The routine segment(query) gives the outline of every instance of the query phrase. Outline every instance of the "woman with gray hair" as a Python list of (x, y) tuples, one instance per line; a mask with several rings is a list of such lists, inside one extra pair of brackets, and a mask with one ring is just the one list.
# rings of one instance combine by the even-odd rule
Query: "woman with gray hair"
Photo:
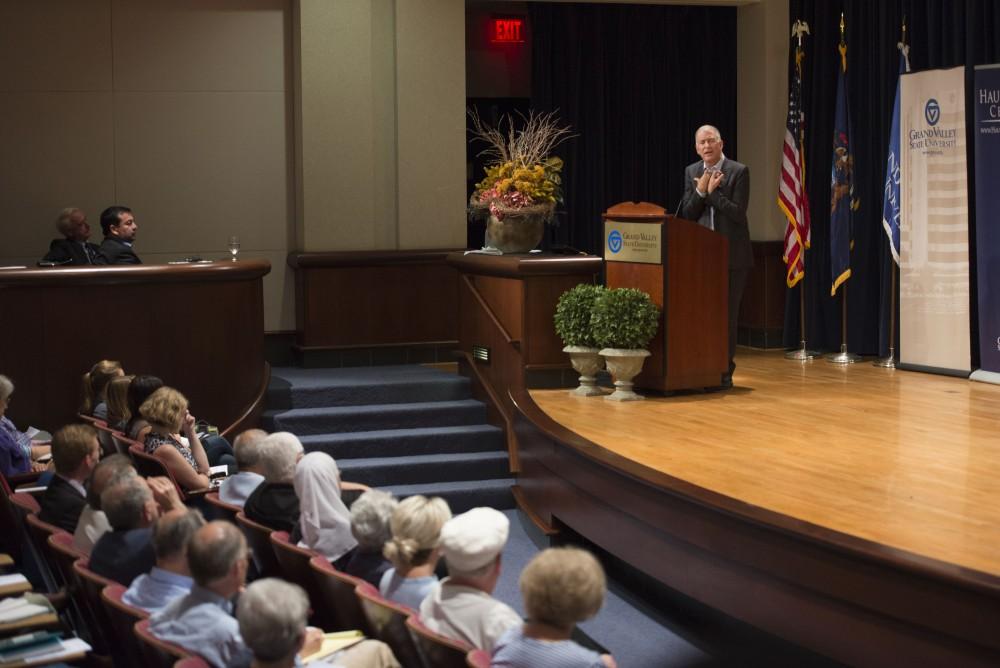
[(14, 391), (14, 383), (6, 376), (0, 374), (0, 469), (5, 477), (11, 476), (32, 471), (43, 471), (48, 467), (33, 460), (50, 453), (50, 446), (33, 443), (29, 435), (20, 431), (6, 415), (7, 409)]
[(378, 587), (383, 575), (392, 566), (383, 554), (384, 545), (391, 539), (390, 521), (398, 503), (391, 493), (376, 489), (372, 489), (362, 494), (351, 506), (350, 511), (351, 531), (358, 543), (358, 547), (351, 555), (343, 570), (349, 574), (362, 579)]

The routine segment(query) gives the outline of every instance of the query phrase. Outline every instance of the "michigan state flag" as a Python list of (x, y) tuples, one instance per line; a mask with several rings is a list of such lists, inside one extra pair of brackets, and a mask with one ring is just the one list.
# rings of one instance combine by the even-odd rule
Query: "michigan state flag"
[(837, 88), (831, 176), (831, 215), (830, 224), (831, 246), (831, 267), (832, 279), (831, 296), (835, 295), (838, 287), (851, 276), (850, 253), (852, 242), (852, 212), (857, 208), (853, 201), (853, 157), (851, 153), (850, 126), (848, 107), (846, 44), (842, 42), (839, 47), (841, 58), (841, 66), (838, 71), (838, 83)]

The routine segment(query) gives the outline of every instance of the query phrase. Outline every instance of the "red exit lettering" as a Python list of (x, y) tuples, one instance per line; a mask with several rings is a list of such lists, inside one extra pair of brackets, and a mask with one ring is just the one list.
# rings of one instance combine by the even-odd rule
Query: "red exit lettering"
[(493, 21), (493, 42), (510, 43), (519, 43), (524, 41), (522, 35), (523, 19), (515, 18), (502, 19), (496, 18)]

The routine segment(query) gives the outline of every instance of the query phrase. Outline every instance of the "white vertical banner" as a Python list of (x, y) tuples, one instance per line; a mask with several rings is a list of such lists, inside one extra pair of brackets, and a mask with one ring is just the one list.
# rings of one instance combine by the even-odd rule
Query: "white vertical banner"
[(963, 67), (902, 74), (900, 114), (901, 146), (900, 197), (900, 366), (966, 375), (971, 371), (970, 341), (970, 307), (967, 162), (965, 114), (965, 73)]

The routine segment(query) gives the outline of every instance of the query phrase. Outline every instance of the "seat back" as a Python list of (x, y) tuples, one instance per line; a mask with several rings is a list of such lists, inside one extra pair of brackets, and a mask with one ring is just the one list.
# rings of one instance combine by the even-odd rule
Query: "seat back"
[(466, 654), (466, 665), (470, 668), (490, 668), (491, 662), (491, 658), (490, 654), (480, 649), (475, 649)]
[(236, 516), (236, 522), (242, 530), (246, 538), (252, 554), (254, 564), (258, 577), (280, 577), (281, 570), (270, 541), (271, 529), (248, 518), (241, 510)]
[(467, 654), (474, 648), (465, 642), (448, 637), (431, 630), (422, 623), (417, 615), (412, 615), (405, 621), (424, 666), (438, 668), (465, 668)]
[(166, 477), (171, 480), (175, 486), (182, 501), (187, 501), (187, 495), (181, 486), (177, 482), (169, 468), (159, 459), (152, 455), (146, 453), (142, 444), (131, 440), (128, 452), (132, 459), (138, 473), (143, 477), (154, 477), (159, 476)]
[(17, 492), (12, 498), (23, 513), (24, 526), (33, 549), (40, 560), (39, 565), (43, 572), (43, 579), (53, 587), (52, 592), (67, 587), (67, 593), (72, 594), (72, 572), (63, 570), (61, 563), (56, 557), (48, 543), (49, 536), (62, 531), (59, 527), (40, 520), (36, 512), (26, 512), (33, 506), (25, 500), (30, 498), (36, 508), (38, 503), (29, 495)]
[[(95, 650), (102, 654), (107, 654), (113, 652), (118, 656), (117, 647), (122, 641), (114, 642), (117, 638), (109, 616), (103, 603), (101, 595), (102, 589), (114, 583), (89, 569), (89, 560), (85, 557), (80, 557), (73, 563), (72, 568), (76, 579), (79, 584), (79, 591), (78, 602), (84, 610), (88, 611), (86, 622), (95, 646)], [(68, 534), (58, 534), (50, 538), (50, 542), (62, 536), (68, 536)]]
[(143, 619), (135, 624), (134, 632), (139, 641), (139, 647), (144, 659), (143, 663), (150, 668), (172, 668), (177, 661), (188, 657), (192, 654), (179, 645), (156, 638), (149, 630), (149, 619)]
[(112, 432), (111, 437), (116, 452), (131, 457), (129, 449), (132, 444), (137, 442), (130, 439), (123, 433), (115, 431), (117, 432)]
[(284, 579), (300, 586), (308, 593), (312, 610), (310, 621), (312, 625), (325, 629), (330, 628), (334, 622), (329, 613), (329, 608), (325, 605), (314, 585), (314, 576), (309, 564), (312, 558), (320, 555), (311, 549), (299, 547), (291, 542), (288, 533), (284, 531), (273, 531), (270, 536), (271, 545)]
[(107, 425), (105, 421), (90, 415), (79, 413), (78, 416), (81, 420), (88, 423), (92, 426), (98, 426), (98, 425), (106, 427)]
[(236, 522), (236, 516), (242, 509), (241, 507), (227, 503), (221, 500), (218, 492), (210, 492), (204, 496), (206, 501), (212, 508), (215, 519), (225, 520), (235, 524)]
[(386, 599), (369, 583), (363, 581), (355, 590), (375, 637), (389, 645), (401, 665), (418, 667), (423, 665), (414, 642), (407, 628), (406, 618), (417, 613), (408, 607)]
[(205, 660), (198, 656), (190, 656), (176, 662), (172, 668), (211, 668)]
[(102, 589), (101, 594), (101, 600), (110, 623), (114, 636), (118, 641), (118, 651), (127, 658), (119, 665), (134, 666), (142, 666), (143, 658), (138, 638), (134, 632), (134, 624), (150, 616), (145, 611), (131, 606), (123, 601), (123, 596), (127, 589), (123, 585), (116, 583), (112, 583)]
[(312, 572), (314, 587), (316, 592), (315, 607), (324, 609), (331, 620), (329, 627), (322, 627), (332, 630), (361, 630), (367, 636), (374, 635), (354, 590), (365, 581), (335, 569), (329, 561), (321, 555), (316, 555), (308, 562)]
[[(74, 547), (72, 535), (60, 529), (49, 534), (47, 538), (47, 549), (50, 556), (59, 573), (67, 583), (76, 583), (74, 565), (76, 561), (86, 556)], [(36, 522), (33, 519), (28, 521)]]

